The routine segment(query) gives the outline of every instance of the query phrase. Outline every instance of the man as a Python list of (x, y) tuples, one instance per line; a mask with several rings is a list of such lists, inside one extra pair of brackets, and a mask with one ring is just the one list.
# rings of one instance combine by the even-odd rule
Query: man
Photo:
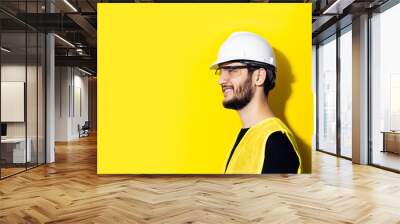
[(268, 104), (268, 94), (275, 84), (275, 77), (276, 65), (274, 53), (268, 42), (264, 39), (256, 34), (248, 32), (235, 32), (224, 42), (219, 51), (217, 61), (211, 65), (211, 68), (216, 69), (216, 74), (220, 75), (218, 84), (221, 85), (224, 97), (223, 106), (228, 109), (237, 110), (243, 126), (238, 135), (236, 141), (228, 158), (226, 164), (225, 173), (234, 174), (286, 173), (301, 173), (301, 162), (294, 136), (291, 132), (279, 119), (275, 117)]

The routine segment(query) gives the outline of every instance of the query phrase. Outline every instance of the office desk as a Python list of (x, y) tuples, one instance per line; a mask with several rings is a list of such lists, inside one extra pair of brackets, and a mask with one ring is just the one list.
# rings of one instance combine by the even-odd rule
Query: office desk
[(400, 154), (400, 132), (396, 131), (397, 132), (391, 131), (388, 131), (384, 132), (380, 132), (383, 133), (383, 152), (390, 152)]
[(8, 138), (4, 139), (1, 139), (1, 147), (2, 153), (1, 151), (2, 158), (6, 160), (6, 163), (20, 163), (31, 162), (31, 146), (32, 142), (30, 138), (27, 138), (27, 142), (26, 153), (25, 155), (25, 138)]

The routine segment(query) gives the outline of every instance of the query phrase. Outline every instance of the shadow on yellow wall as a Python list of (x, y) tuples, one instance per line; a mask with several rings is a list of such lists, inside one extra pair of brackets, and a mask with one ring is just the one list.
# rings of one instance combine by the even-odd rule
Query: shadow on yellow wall
[[(269, 103), (275, 115), (283, 121), (293, 133), (296, 137), (296, 141), (300, 152), (303, 166), (303, 173), (311, 173), (311, 145), (308, 144), (300, 138), (298, 133), (292, 128), (285, 115), (285, 111), (287, 100), (291, 97), (292, 91), (292, 86), (295, 81), (290, 64), (284, 53), (274, 48), (274, 52), (277, 59), (277, 65), (276, 84), (275, 88), (271, 92), (269, 98)], [(302, 119), (301, 115), (296, 119)]]

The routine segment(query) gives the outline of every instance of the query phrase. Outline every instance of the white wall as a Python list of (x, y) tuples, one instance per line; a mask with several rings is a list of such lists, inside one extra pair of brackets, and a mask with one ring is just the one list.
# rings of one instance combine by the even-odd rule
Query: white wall
[[(72, 130), (71, 134), (75, 137), (78, 137), (79, 133), (77, 128), (78, 124), (83, 125), (85, 121), (88, 121), (88, 77), (86, 76), (82, 76), (83, 73), (81, 73), (77, 70), (74, 70), (75, 75), (74, 76), (74, 100), (75, 100), (74, 109), (75, 113), (73, 113), (72, 126)], [(79, 72), (77, 76), (77, 71)]]
[(66, 141), (70, 138), (68, 137), (69, 127), (68, 120), (69, 118), (69, 100), (68, 92), (69, 94), (70, 75), (69, 68), (65, 67), (56, 67), (55, 70), (55, 141)]
[(67, 141), (79, 138), (78, 128), (78, 124), (83, 125), (88, 119), (88, 77), (75, 68), (69, 67), (56, 67), (56, 76), (55, 107), (55, 118), (56, 122), (55, 141)]
[[(1, 66), (1, 81), (4, 82), (13, 81), (24, 82), (26, 83), (25, 77), (27, 72), (29, 83), (31, 85), (36, 85), (36, 81), (31, 81), (34, 79), (29, 76), (33, 75), (36, 76), (36, 66), (27, 66), (26, 68), (24, 63), (23, 65), (17, 64), (6, 64)], [(25, 130), (26, 122), (7, 122), (7, 137), (25, 137)], [(36, 101), (35, 101), (35, 105), (29, 105), (33, 101), (36, 100), (36, 92), (36, 88), (32, 89), (31, 87), (27, 89), (28, 104), (27, 106), (36, 107)], [(34, 131), (30, 131), (31, 126), (35, 131), (36, 129), (36, 113), (28, 113), (27, 116), (28, 122), (35, 121), (35, 126), (30, 123), (28, 125), (28, 137), (30, 137), (29, 134)], [(6, 108), (1, 108), (2, 110), (6, 110)]]

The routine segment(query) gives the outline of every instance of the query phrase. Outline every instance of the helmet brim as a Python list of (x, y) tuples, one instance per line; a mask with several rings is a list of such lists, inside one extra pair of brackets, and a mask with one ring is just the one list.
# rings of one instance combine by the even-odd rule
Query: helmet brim
[(227, 59), (223, 60), (218, 60), (214, 62), (214, 63), (210, 65), (210, 69), (217, 69), (219, 65), (225, 63), (229, 62), (233, 62), (238, 61), (245, 60), (247, 59)]
[(210, 65), (210, 69), (217, 69), (219, 65), (225, 63), (229, 62), (246, 61), (252, 61), (256, 63), (260, 63), (270, 65), (274, 67), (277, 67), (273, 64), (263, 62), (255, 61), (256, 60), (242, 59), (231, 59), (229, 60), (224, 60), (218, 61), (218, 60), (214, 62), (214, 63)]

